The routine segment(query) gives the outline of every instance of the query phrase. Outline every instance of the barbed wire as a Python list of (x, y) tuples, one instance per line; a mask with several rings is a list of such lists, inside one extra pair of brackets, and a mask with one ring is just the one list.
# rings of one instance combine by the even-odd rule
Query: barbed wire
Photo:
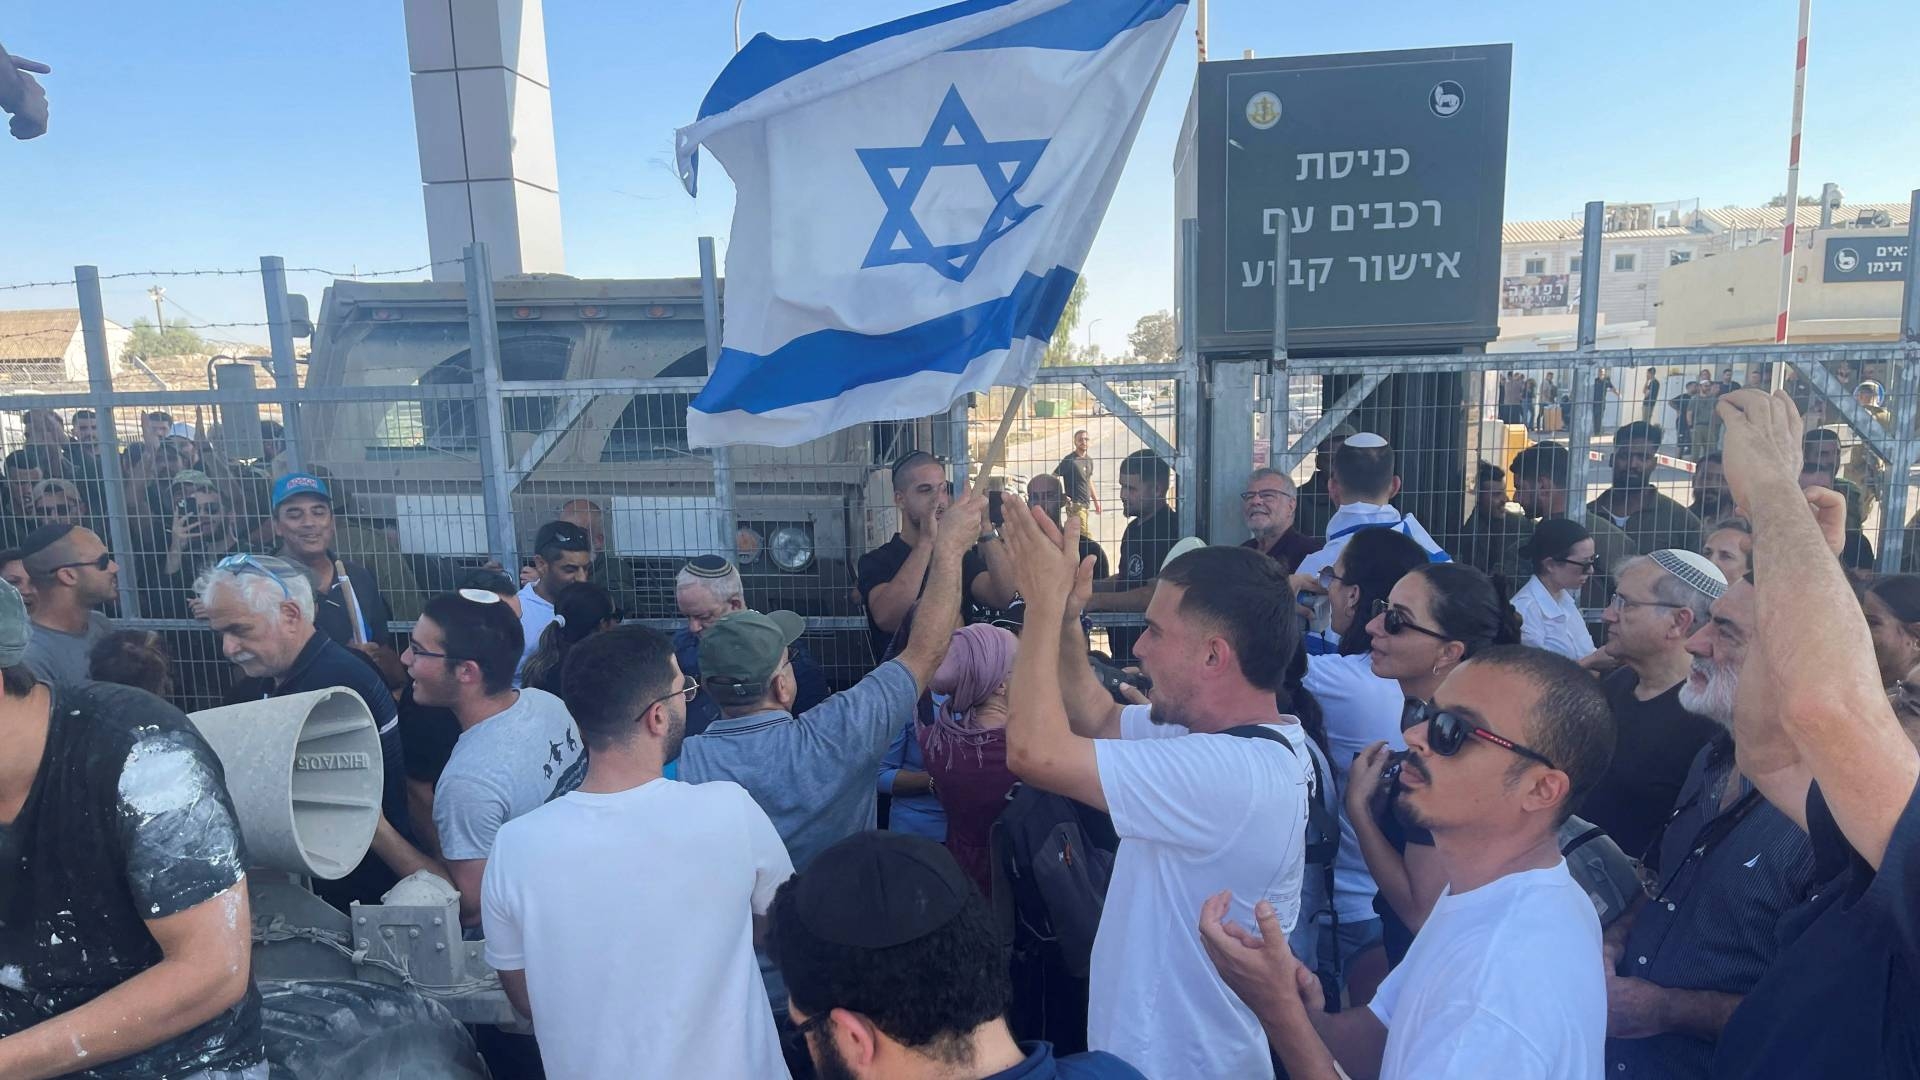
[[(370, 271), (342, 271), (321, 267), (288, 267), (283, 271), (288, 274), (316, 274), (350, 280), (398, 276), (417, 273), (441, 266), (463, 264), (465, 259), (436, 260), (410, 267)], [(98, 280), (105, 281), (133, 278), (182, 278), (257, 275), (262, 271), (257, 267), (228, 269), (126, 271), (100, 275)], [(78, 283), (75, 279), (0, 284), (0, 292), (37, 288), (71, 286)]]
[[(36, 330), (4, 334), (0, 334), (0, 341), (28, 338), (47, 338), (51, 341), (58, 342), (71, 339), (73, 330), (55, 327)], [(185, 329), (196, 330), (246, 328), (265, 328), (273, 325), (267, 321), (253, 322), (225, 322), (171, 325), (163, 328), (167, 330)]]

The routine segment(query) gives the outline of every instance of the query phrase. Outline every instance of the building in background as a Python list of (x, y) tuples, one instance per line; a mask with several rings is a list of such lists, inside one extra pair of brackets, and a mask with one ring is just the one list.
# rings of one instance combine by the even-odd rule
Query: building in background
[[(76, 384), (84, 390), (88, 377), (79, 308), (48, 309), (0, 310), (0, 387), (10, 391), (26, 390), (53, 391), (69, 389), (65, 384)], [(116, 364), (132, 333), (125, 327), (110, 321), (105, 324), (110, 364)]]

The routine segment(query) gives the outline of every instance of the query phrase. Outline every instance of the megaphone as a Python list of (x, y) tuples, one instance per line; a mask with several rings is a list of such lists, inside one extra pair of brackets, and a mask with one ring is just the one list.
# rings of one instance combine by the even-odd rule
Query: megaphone
[(381, 814), (383, 763), (379, 731), (367, 706), (357, 694), (344, 686), (191, 713), (189, 718), (220, 760), (252, 865), (324, 879), (340, 879), (356, 867), (369, 849)]

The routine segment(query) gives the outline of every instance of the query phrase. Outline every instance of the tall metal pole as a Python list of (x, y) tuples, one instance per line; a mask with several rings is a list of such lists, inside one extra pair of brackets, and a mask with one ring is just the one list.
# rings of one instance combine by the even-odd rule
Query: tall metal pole
[(1289, 317), (1287, 283), (1291, 215), (1288, 208), (1282, 207), (1279, 215), (1274, 248), (1274, 309), (1270, 361), (1267, 373), (1267, 430), (1269, 445), (1268, 465), (1275, 466), (1284, 452), (1289, 435), (1290, 377), (1287, 334)]
[(121, 616), (139, 618), (136, 562), (121, 467), (119, 441), (112, 401), (112, 376), (97, 266), (84, 265), (75, 267), (75, 279), (92, 404), (99, 433), (101, 473), (107, 512), (108, 542), (120, 558), (117, 586)]
[(480, 395), (482, 421), (478, 434), (478, 448), (483, 481), (482, 496), (493, 556), (511, 577), (517, 571), (517, 542), (512, 516), (512, 484), (504, 460), (505, 421), (501, 385), (500, 350), (490, 258), (486, 242), (477, 241), (465, 247), (465, 282), (469, 321), (470, 361)]
[(1208, 60), (1208, 0), (1196, 0), (1196, 30), (1197, 58), (1199, 62), (1204, 63)]
[(1880, 567), (1884, 573), (1898, 573), (1902, 570), (1909, 499), (1910, 474), (1920, 447), (1915, 441), (1916, 426), (1920, 426), (1920, 189), (1911, 192), (1908, 243), (1901, 309), (1900, 341), (1891, 358), (1889, 386), (1894, 421), (1889, 436), (1888, 484), (1882, 507)]
[(1181, 536), (1198, 535), (1200, 488), (1199, 450), (1201, 439), (1201, 414), (1205, 392), (1204, 375), (1198, 342), (1198, 286), (1197, 277), (1198, 221), (1189, 217), (1180, 222), (1180, 322), (1182, 379), (1179, 384), (1175, 440), (1176, 460), (1174, 465), (1179, 484), (1176, 510)]
[(283, 257), (262, 255), (260, 263), (276, 389), (285, 395), (281, 401), (284, 454), (291, 471), (302, 471), (302, 445), (299, 437), (298, 406), (295, 400), (298, 381), (289, 314), (289, 305)]
[(1582, 243), (1581, 293), (1577, 334), (1577, 351), (1572, 373), (1571, 399), (1573, 415), (1565, 417), (1569, 435), (1568, 516), (1577, 521), (1583, 517), (1588, 501), (1589, 454), (1596, 427), (1593, 420), (1593, 385), (1600, 363), (1597, 353), (1597, 311), (1604, 216), (1604, 202), (1593, 201), (1586, 204)]
[[(704, 332), (709, 374), (717, 367), (723, 342), (714, 237), (709, 236), (698, 237), (698, 246)], [(737, 515), (730, 447), (720, 446), (711, 449), (715, 498), (718, 505), (717, 554), (726, 559), (737, 559)]]
[(1792, 266), (1796, 234), (1803, 109), (1810, 20), (1811, 0), (1800, 0), (1792, 107), (1788, 178), (1785, 200), (1783, 234), (1779, 284), (1779, 299), (1776, 326), (1776, 343), (1785, 343), (1788, 338), (1788, 324), (1793, 278)]

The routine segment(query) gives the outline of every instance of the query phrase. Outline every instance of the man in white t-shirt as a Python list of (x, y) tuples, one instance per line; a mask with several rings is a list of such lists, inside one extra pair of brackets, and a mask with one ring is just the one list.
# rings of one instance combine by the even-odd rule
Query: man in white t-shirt
[(1607, 1008), (1599, 921), (1591, 900), (1570, 875), (1556, 843), (1559, 826), (1604, 771), (1612, 753), (1614, 725), (1604, 697), (1571, 659), (1518, 645), (1486, 650), (1451, 673), (1408, 731), (1398, 811), (1406, 822), (1429, 830), (1450, 880), (1401, 965), (1383, 982), (1369, 1006), (1328, 1015), (1317, 980), (1288, 952), (1281, 915), (1264, 902), (1257, 907), (1258, 934), (1229, 919), (1229, 894), (1215, 895), (1201, 911), (1200, 933), (1223, 978), (1257, 1015), (1294, 1080), (1334, 1080), (1337, 1064), (1353, 1075), (1589, 1079), (1603, 1074)]
[(1239, 896), (1272, 904), (1287, 929), (1298, 918), (1303, 873), (1305, 820), (1313, 772), (1300, 724), (1277, 710), (1275, 697), (1299, 639), (1285, 567), (1252, 549), (1214, 546), (1192, 550), (1161, 567), (1135, 654), (1153, 684), (1151, 703), (1117, 706), (1090, 671), (1078, 617), (1091, 588), (1090, 565), (1080, 566), (1076, 521), (1065, 536), (1007, 495), (1003, 533), (1014, 555), (1027, 614), (1010, 689), (1007, 765), (1024, 782), (1108, 811), (1121, 839), (1092, 953), (1088, 1046), (1118, 1055), (1152, 1077), (1270, 1077), (1272, 1061), (1258, 1019), (1225, 985), (1206, 958), (1191, 918), (1199, 902), (1228, 878)]
[(664, 778), (663, 769), (680, 751), (693, 681), (680, 672), (670, 640), (656, 631), (634, 625), (595, 635), (575, 648), (568, 659), (567, 704), (591, 753), (581, 787), (501, 827), (481, 887), (487, 956), (515, 1008), (534, 1021), (544, 1069), (553, 1078), (632, 1076), (784, 1077), (788, 1075), (754, 956), (756, 928), (793, 866), (770, 820), (743, 788), (726, 780), (694, 785)]
[(521, 685), (519, 671), (538, 649), (541, 635), (556, 617), (555, 607), (560, 591), (569, 585), (588, 580), (594, 556), (591, 534), (584, 528), (566, 520), (555, 520), (542, 525), (536, 535), (531, 579), (526, 581), (519, 593), (523, 649), (514, 677), (514, 686)]

